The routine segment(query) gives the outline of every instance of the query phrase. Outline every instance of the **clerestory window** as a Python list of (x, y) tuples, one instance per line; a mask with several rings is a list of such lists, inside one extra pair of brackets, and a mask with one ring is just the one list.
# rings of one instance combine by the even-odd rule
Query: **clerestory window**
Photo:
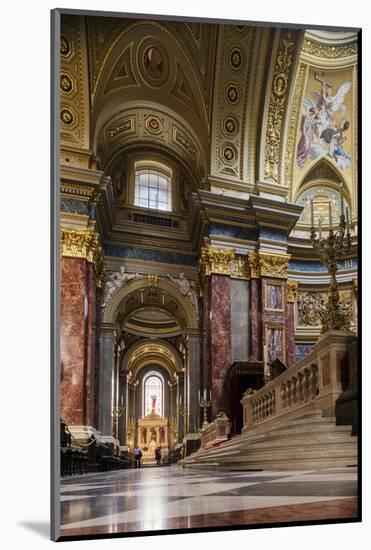
[(135, 170), (135, 190), (134, 205), (154, 210), (167, 211), (171, 211), (172, 209), (171, 173), (166, 173), (156, 169), (143, 167)]

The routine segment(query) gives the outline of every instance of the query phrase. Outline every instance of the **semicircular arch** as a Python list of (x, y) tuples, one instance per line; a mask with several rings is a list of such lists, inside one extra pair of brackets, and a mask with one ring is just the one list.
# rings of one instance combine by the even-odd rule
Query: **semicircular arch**
[(169, 295), (173, 300), (176, 306), (180, 308), (186, 323), (186, 328), (198, 328), (198, 315), (190, 299), (182, 294), (178, 287), (171, 281), (165, 277), (149, 276), (144, 276), (133, 279), (126, 282), (112, 295), (105, 308), (103, 314), (103, 322), (108, 323), (115, 323), (116, 321), (120, 306), (125, 299), (131, 294), (138, 292), (142, 289), (147, 288), (152, 284), (157, 288)]

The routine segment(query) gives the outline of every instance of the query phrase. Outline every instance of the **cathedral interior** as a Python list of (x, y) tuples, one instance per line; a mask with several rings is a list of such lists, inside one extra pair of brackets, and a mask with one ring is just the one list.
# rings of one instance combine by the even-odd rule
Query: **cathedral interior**
[[(288, 521), (299, 507), (302, 519), (356, 518), (357, 440), (357, 218), (358, 207), (357, 32), (160, 20), (62, 15), (60, 43), (60, 396), (62, 492), (62, 532), (66, 535), (203, 526), (206, 508), (208, 526), (265, 522), (261, 508), (269, 507), (268, 521)], [(141, 519), (130, 503), (103, 506), (108, 494), (122, 490), (120, 483), (139, 484), (135, 447), (141, 447), (141, 476), (150, 483), (169, 481), (167, 494), (151, 493), (162, 512), (161, 519), (145, 508)], [(284, 495), (292, 509), (283, 513), (275, 501)], [(161, 449), (161, 467), (156, 469), (155, 449)], [(302, 489), (318, 484), (316, 496)], [(216, 509), (221, 497), (226, 502), (239, 502)], [(77, 501), (84, 488), (91, 498)], [(169, 503), (178, 492), (187, 498)]]

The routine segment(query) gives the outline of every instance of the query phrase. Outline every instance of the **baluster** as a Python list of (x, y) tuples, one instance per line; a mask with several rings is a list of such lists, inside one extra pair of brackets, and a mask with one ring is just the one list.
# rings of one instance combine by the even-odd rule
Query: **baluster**
[(314, 364), (312, 364), (310, 368), (311, 368), (311, 382), (310, 391), (311, 399), (315, 399), (318, 393), (318, 388), (319, 390), (318, 383), (318, 366)]
[(280, 397), (282, 405), (282, 409), (285, 409), (286, 407), (286, 387), (285, 383), (282, 383), (281, 386), (280, 393)]
[(272, 410), (271, 414), (274, 415), (275, 415), (276, 409), (276, 394), (274, 390), (272, 390)]
[(307, 368), (305, 368), (304, 373), (304, 392), (303, 390), (304, 396), (304, 400), (306, 403), (309, 399), (310, 395), (310, 370)]
[(292, 403), (291, 386), (291, 382), (289, 379), (287, 382), (287, 401), (288, 407), (291, 407)]
[(303, 390), (303, 375), (300, 371), (297, 376), (298, 376), (297, 395), (297, 401), (298, 403), (302, 403), (304, 401)]
[(294, 377), (292, 379), (292, 402), (294, 406), (297, 402), (297, 379), (298, 378)]

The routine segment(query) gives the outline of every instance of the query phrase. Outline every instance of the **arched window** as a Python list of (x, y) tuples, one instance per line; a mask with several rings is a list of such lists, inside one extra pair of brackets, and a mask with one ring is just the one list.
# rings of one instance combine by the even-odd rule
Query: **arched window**
[(163, 211), (172, 211), (172, 171), (165, 168), (161, 170), (156, 167), (149, 167), (144, 166), (140, 163), (136, 163), (135, 168), (135, 187), (134, 204), (141, 207)]
[(163, 393), (164, 381), (161, 375), (155, 371), (150, 371), (143, 379), (143, 416), (145, 416), (152, 412), (154, 412), (162, 417), (164, 416), (164, 402)]

